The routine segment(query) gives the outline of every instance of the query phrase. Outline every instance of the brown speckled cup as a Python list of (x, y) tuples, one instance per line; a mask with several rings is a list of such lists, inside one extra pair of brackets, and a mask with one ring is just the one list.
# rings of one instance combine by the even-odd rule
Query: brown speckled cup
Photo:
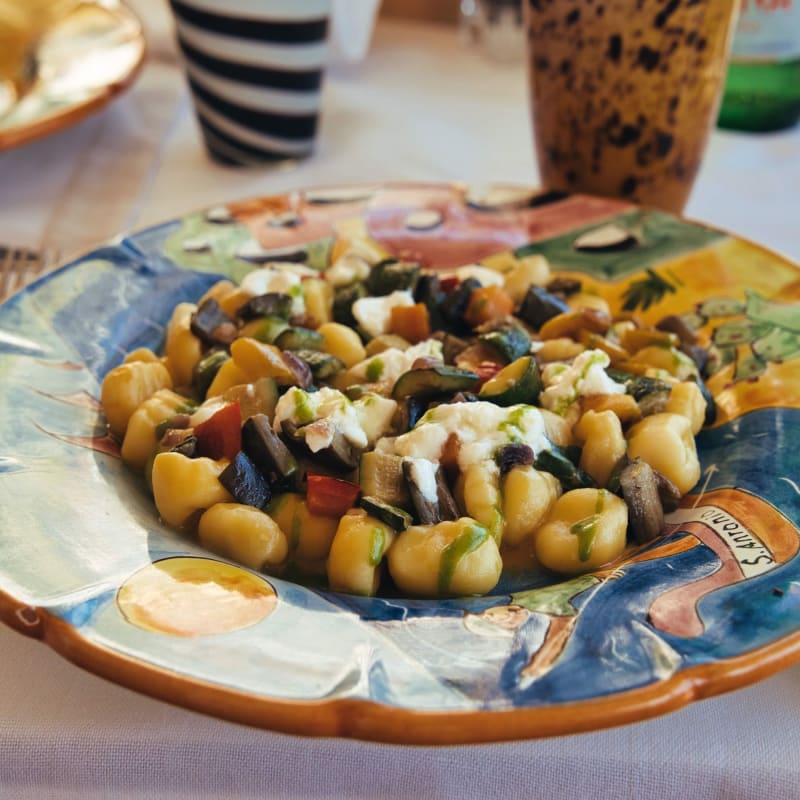
[(719, 106), (736, 9), (736, 0), (526, 0), (529, 70), (534, 132), (541, 179), (546, 187), (622, 198), (680, 213), (688, 198)]

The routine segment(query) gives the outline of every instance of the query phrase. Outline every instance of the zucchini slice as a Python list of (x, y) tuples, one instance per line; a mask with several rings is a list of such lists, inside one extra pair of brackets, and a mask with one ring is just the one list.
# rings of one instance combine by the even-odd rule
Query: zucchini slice
[(295, 355), (307, 364), (315, 381), (328, 379), (345, 369), (344, 363), (337, 357), (321, 351), (312, 349), (299, 349), (293, 351)]
[(530, 352), (531, 341), (528, 332), (520, 325), (508, 322), (501, 325), (493, 330), (480, 334), (478, 339), (494, 348), (506, 363), (510, 363), (524, 356)]
[(273, 342), (279, 349), (296, 351), (299, 350), (306, 350), (319, 351), (323, 349), (324, 343), (324, 336), (317, 331), (308, 328), (298, 327), (288, 327), (276, 336)]
[(460, 391), (468, 391), (476, 387), (479, 381), (479, 376), (471, 371), (445, 365), (409, 370), (400, 376), (393, 387), (392, 396), (396, 401), (408, 397), (420, 398), (449, 394), (454, 394)]
[(200, 360), (195, 367), (192, 382), (196, 395), (200, 398), (205, 398), (208, 390), (213, 380), (223, 363), (229, 360), (230, 356), (225, 350), (214, 350)]
[(574, 464), (561, 449), (552, 444), (551, 449), (541, 451), (535, 456), (534, 467), (539, 470), (550, 473), (558, 479), (566, 490), (581, 488), (597, 488), (597, 484), (587, 472)]
[(501, 406), (509, 406), (519, 404), (526, 404), (533, 405), (537, 404), (543, 385), (538, 364), (532, 356), (523, 356), (505, 367), (482, 386), (478, 394), (480, 399), (490, 401)]
[(368, 295), (363, 283), (357, 282), (340, 288), (335, 290), (332, 311), (333, 321), (345, 325), (349, 327), (356, 328), (358, 324), (352, 312), (353, 302)]
[(360, 459), (359, 466), (359, 481), (363, 496), (375, 498), (386, 504), (403, 508), (410, 508), (410, 499), (402, 468), (402, 458), (398, 456), (371, 451), (363, 454)]
[(286, 319), (276, 315), (269, 315), (267, 316), (254, 318), (244, 324), (240, 330), (239, 336), (253, 338), (263, 343), (271, 344), (279, 334), (288, 328), (288, 323)]
[(237, 310), (237, 316), (244, 321), (266, 316), (274, 316), (287, 320), (292, 313), (293, 299), (289, 294), (277, 292), (271, 292), (253, 297)]
[(386, 259), (373, 266), (366, 280), (366, 286), (370, 294), (378, 296), (384, 296), (399, 290), (414, 290), (420, 274), (420, 264), (411, 262), (401, 262), (394, 259)]
[(396, 531), (402, 531), (413, 524), (413, 518), (409, 513), (402, 509), (387, 503), (375, 497), (361, 497), (359, 503), (360, 507), (367, 511), (368, 514), (378, 519), (386, 524)]

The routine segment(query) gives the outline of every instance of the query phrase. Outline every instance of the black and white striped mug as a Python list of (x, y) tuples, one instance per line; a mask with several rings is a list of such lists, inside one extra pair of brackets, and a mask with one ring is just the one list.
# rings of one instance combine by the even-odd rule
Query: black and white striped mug
[(197, 118), (209, 153), (215, 160), (232, 165), (249, 165), (308, 156), (314, 149), (319, 117), (321, 89), (327, 55), (327, 37), (331, 0), (171, 0), (176, 32)]

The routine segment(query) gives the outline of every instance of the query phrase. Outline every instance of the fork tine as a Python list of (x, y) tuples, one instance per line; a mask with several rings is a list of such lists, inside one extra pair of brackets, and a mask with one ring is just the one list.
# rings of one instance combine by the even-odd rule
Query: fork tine
[(61, 255), (56, 248), (48, 247), (39, 252), (26, 249), (8, 247), (0, 263), (0, 303), (6, 299), (15, 292), (23, 288), (40, 276), (55, 268), (58, 264)]
[(18, 248), (8, 247), (0, 265), (0, 301), (2, 301), (12, 294), (16, 287), (17, 277), (20, 266), (20, 259), (24, 256), (24, 252)]

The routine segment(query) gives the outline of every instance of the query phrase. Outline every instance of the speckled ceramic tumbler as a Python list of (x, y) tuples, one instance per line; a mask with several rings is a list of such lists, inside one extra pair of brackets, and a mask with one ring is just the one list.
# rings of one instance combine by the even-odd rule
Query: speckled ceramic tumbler
[(533, 123), (541, 181), (549, 188), (618, 197), (680, 213), (691, 191), (720, 102), (737, 4), (736, 0), (525, 0)]

